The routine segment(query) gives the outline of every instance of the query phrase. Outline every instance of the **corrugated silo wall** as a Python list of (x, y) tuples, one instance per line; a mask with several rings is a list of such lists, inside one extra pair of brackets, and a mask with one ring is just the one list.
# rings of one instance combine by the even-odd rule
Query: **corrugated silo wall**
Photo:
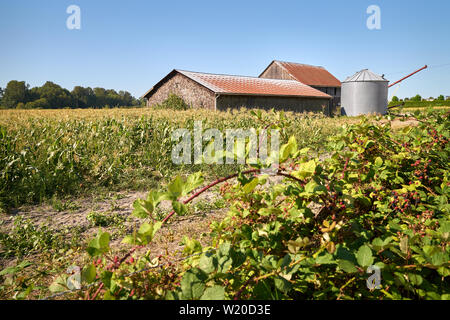
[(367, 82), (351, 82), (343, 83), (342, 90), (341, 105), (343, 109), (343, 113), (348, 116), (357, 116), (361, 114), (370, 114), (374, 113), (385, 114), (387, 109), (388, 82), (373, 81), (373, 82), (365, 81)]
[(282, 110), (300, 112), (322, 112), (327, 115), (329, 115), (329, 99), (325, 98), (290, 97), (268, 96), (257, 96), (235, 95), (221, 95), (217, 98), (216, 105), (217, 110), (224, 110), (243, 107), (250, 108), (259, 108), (268, 110), (272, 108)]

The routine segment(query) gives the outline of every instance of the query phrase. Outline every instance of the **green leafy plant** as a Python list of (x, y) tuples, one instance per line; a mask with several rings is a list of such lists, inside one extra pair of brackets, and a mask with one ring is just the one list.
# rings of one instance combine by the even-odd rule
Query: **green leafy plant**
[(53, 231), (46, 226), (45, 225), (36, 227), (31, 221), (26, 219), (22, 216), (19, 216), (14, 219), (14, 226), (10, 233), (0, 233), (1, 256), (7, 256), (5, 257), (15, 256), (20, 258), (27, 255), (43, 250), (67, 248), (69, 244), (62, 233)]
[(160, 109), (165, 109), (182, 110), (186, 110), (190, 107), (182, 98), (175, 94), (171, 93), (170, 93), (168, 97), (162, 104), (154, 106), (155, 108)]
[(125, 217), (120, 215), (116, 213), (106, 212), (100, 212), (92, 211), (88, 213), (86, 217), (89, 222), (94, 226), (101, 227), (105, 227), (113, 225), (118, 225), (120, 226), (126, 219)]
[(0, 273), (0, 279), (5, 277), (4, 284), (12, 288), (15, 293), (13, 298), (18, 300), (22, 300), (27, 298), (34, 288), (34, 284), (29, 284), (27, 280), (19, 276), (22, 271), (27, 268), (33, 265), (33, 263), (25, 260), (14, 266), (3, 269)]

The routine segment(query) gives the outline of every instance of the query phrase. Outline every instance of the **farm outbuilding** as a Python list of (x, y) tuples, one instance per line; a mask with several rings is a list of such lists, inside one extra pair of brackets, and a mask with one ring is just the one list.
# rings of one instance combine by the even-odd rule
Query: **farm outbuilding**
[(276, 79), (291, 80), (295, 80), (312, 87), (329, 95), (332, 97), (329, 107), (333, 112), (340, 103), (341, 93), (341, 82), (323, 67), (297, 63), (273, 60), (259, 76), (261, 78)]
[(329, 112), (328, 108), (331, 96), (319, 90), (313, 88), (298, 81), (294, 80), (267, 79), (255, 77), (228, 75), (194, 72), (175, 69), (166, 76), (142, 96), (147, 100), (146, 104), (150, 107), (164, 102), (171, 93), (177, 95), (194, 108), (205, 108), (213, 110), (225, 110), (229, 108), (241, 108), (239, 107), (269, 109), (273, 108), (301, 112), (311, 111), (316, 112)]
[(384, 114), (387, 112), (388, 98), (388, 83), (389, 81), (382, 76), (376, 74), (367, 69), (364, 69), (349, 77), (342, 83), (342, 108), (343, 114), (350, 116), (357, 116), (361, 114), (366, 114), (375, 113)]

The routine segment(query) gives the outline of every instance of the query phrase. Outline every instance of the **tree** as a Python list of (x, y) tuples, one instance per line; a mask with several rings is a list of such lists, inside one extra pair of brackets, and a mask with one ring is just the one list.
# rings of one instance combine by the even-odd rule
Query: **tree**
[(119, 95), (121, 98), (121, 104), (124, 106), (130, 106), (135, 105), (135, 100), (129, 92), (125, 91), (119, 91)]
[(140, 104), (140, 100), (136, 99), (128, 91), (121, 91), (117, 92), (112, 89), (106, 89), (98, 87), (93, 89), (89, 87), (75, 86), (71, 92), (55, 83), (48, 81), (41, 87), (34, 87), (31, 89), (24, 81), (20, 82), (15, 80), (9, 82), (5, 89), (0, 88), (0, 107), (15, 108), (20, 104), (20, 108), (63, 108), (67, 107), (82, 108), (90, 108), (110, 106), (114, 107), (125, 106), (136, 106)]
[(399, 100), (400, 99), (396, 96), (393, 96), (391, 101), (394, 102), (398, 102)]
[(49, 106), (47, 99), (43, 98), (42, 98), (26, 103), (25, 108), (26, 109), (37, 109), (48, 108)]
[(39, 98), (43, 98), (47, 100), (49, 108), (54, 108), (73, 107), (73, 100), (70, 92), (55, 83), (48, 81), (41, 87), (37, 88), (36, 92), (39, 96)]
[(418, 94), (417, 95), (411, 98), (410, 100), (413, 101), (422, 101), (422, 97)]
[(95, 106), (99, 107), (103, 107), (107, 105), (107, 94), (105, 89), (103, 88), (97, 87), (93, 89), (95, 97), (95, 104), (90, 107), (95, 107)]
[(24, 81), (20, 81), (12, 80), (7, 85), (3, 93), (2, 101), (2, 105), (7, 108), (16, 108), (19, 102), (25, 103), (27, 102), (29, 86)]
[(106, 93), (107, 97), (106, 96), (107, 105), (112, 106), (119, 106), (120, 104), (120, 97), (116, 91), (112, 89), (108, 89), (110, 90), (106, 90)]
[(26, 99), (30, 102), (40, 99), (39, 88), (41, 87), (34, 87), (30, 89), (28, 93), (28, 99)]
[(442, 94), (438, 96), (436, 100), (440, 101), (444, 101), (445, 99), (443, 95)]
[(82, 108), (91, 107), (95, 105), (96, 99), (94, 92), (90, 87), (85, 88), (80, 86), (75, 86), (71, 93), (74, 101), (74, 106), (78, 108)]

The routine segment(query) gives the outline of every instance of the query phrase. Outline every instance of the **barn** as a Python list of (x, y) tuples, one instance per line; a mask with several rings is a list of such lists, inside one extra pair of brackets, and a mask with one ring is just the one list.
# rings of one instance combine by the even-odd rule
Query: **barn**
[(328, 107), (331, 96), (321, 91), (295, 80), (268, 79), (255, 77), (203, 73), (174, 69), (144, 94), (147, 106), (151, 107), (165, 101), (171, 93), (177, 95), (194, 108), (204, 108), (214, 110), (226, 110), (230, 108), (241, 108), (239, 107), (269, 109), (273, 108), (301, 112), (313, 111), (329, 113)]
[(330, 105), (330, 110), (335, 110), (338, 105), (340, 105), (341, 89), (341, 82), (323, 67), (297, 63), (273, 60), (259, 76), (261, 78), (275, 79), (292, 80), (296, 80), (323, 92), (331, 96)]

